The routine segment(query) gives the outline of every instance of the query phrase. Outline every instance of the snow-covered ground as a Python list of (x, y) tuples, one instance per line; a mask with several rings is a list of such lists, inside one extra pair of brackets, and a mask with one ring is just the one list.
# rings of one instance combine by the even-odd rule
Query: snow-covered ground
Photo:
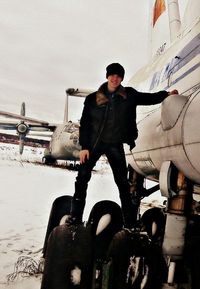
[[(18, 149), (15, 145), (7, 145), (0, 143), (0, 212), (1, 216), (0, 229), (0, 289), (8, 288), (12, 289), (40, 289), (41, 274), (35, 274), (34, 270), (39, 262), (51, 206), (55, 198), (67, 194), (72, 196), (74, 189), (74, 183), (77, 172), (59, 168), (55, 168), (39, 165), (38, 162), (41, 162), (43, 149), (30, 148), (26, 147), (22, 157), (19, 156)], [(84, 216), (85, 221), (86, 220), (93, 205), (97, 202), (104, 199), (112, 200), (119, 203), (118, 191), (113, 179), (110, 169), (104, 162), (99, 162), (89, 184), (87, 201)], [(162, 204), (163, 200), (159, 193), (155, 193), (149, 199), (144, 201), (155, 205)], [(23, 276), (20, 274), (11, 274), (15, 271), (25, 270), (25, 266), (31, 265), (29, 269), (34, 275)]]

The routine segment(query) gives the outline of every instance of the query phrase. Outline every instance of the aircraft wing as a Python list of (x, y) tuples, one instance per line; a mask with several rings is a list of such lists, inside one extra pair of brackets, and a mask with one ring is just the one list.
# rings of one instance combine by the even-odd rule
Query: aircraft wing
[(33, 118), (25, 116), (25, 112), (20, 114), (17, 114), (5, 111), (0, 111), (0, 116), (4, 117), (5, 118), (10, 118), (10, 120), (0, 119), (0, 129), (9, 130), (16, 130), (18, 125), (21, 124), (22, 124), (26, 125), (29, 129), (29, 131), (54, 131), (57, 126), (57, 124), (50, 124), (50, 123), (46, 121)]
[(53, 132), (55, 129), (57, 125), (53, 124), (45, 123), (44, 122), (40, 123), (39, 121), (37, 122), (33, 122), (33, 119), (29, 120), (27, 119), (30, 119), (25, 117), (23, 118), (24, 122), (22, 123), (21, 121), (23, 120), (10, 121), (4, 120), (0, 120), (0, 129), (3, 130), (18, 130), (19, 126), (22, 126), (22, 124), (25, 129), (25, 126), (28, 130), (28, 132), (32, 131), (45, 132)]
[(0, 115), (5, 117), (14, 119), (23, 120), (31, 123), (35, 123), (43, 125), (48, 125), (48, 122), (45, 121), (32, 118), (21, 115), (8, 112), (4, 111), (0, 111)]
[(66, 90), (66, 94), (68, 95), (80, 97), (85, 97), (89, 94), (95, 91), (89, 89), (73, 88), (69, 88)]

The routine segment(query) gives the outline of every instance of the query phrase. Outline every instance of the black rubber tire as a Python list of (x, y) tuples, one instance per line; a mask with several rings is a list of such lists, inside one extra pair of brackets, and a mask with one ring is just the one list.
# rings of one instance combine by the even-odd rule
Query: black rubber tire
[(48, 239), (50, 234), (55, 227), (59, 225), (61, 220), (64, 215), (70, 215), (71, 205), (72, 196), (65, 195), (55, 199), (52, 205), (52, 207), (50, 213), (48, 224), (43, 247), (43, 257), (45, 258), (47, 246)]

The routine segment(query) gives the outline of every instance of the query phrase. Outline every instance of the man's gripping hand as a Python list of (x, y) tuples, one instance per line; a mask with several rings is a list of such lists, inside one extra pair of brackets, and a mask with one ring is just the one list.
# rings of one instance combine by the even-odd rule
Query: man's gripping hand
[(81, 150), (80, 153), (79, 157), (80, 155), (80, 163), (82, 164), (86, 162), (86, 160), (89, 160), (89, 150)]
[(168, 92), (168, 95), (178, 94), (178, 90), (174, 89), (174, 90)]

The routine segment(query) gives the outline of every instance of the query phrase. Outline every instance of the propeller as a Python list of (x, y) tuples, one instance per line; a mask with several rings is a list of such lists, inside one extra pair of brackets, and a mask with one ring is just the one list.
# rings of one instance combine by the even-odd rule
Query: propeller
[[(19, 136), (19, 151), (20, 155), (22, 155), (24, 148), (25, 138), (28, 132), (31, 131), (38, 131), (42, 132), (51, 130), (47, 127), (40, 127), (36, 125), (33, 125), (25, 123), (24, 120), (21, 120), (19, 124), (17, 125), (16, 129)], [(25, 103), (23, 102), (21, 106), (20, 116), (24, 117), (24, 119), (29, 119), (25, 117)]]
[[(21, 120), (19, 124), (17, 126), (17, 132), (19, 136), (19, 151), (20, 155), (22, 155), (24, 148), (24, 142), (26, 135), (28, 131), (28, 125), (24, 123), (24, 120)], [(24, 117), (25, 117), (25, 103), (23, 102), (21, 106), (21, 108), (20, 115)]]
[(2, 111), (0, 111), (0, 116), (2, 116), (13, 119), (17, 119), (15, 121), (13, 120), (6, 121), (4, 120), (0, 120), (0, 129), (9, 130), (16, 130), (17, 133), (19, 137), (19, 151), (20, 155), (23, 153), (25, 140), (27, 134), (30, 132), (40, 132), (53, 132), (57, 126), (56, 124), (49, 124), (48, 122), (28, 117), (25, 116), (26, 112), (25, 105), (24, 101), (21, 106), (20, 114), (16, 114), (8, 112)]

